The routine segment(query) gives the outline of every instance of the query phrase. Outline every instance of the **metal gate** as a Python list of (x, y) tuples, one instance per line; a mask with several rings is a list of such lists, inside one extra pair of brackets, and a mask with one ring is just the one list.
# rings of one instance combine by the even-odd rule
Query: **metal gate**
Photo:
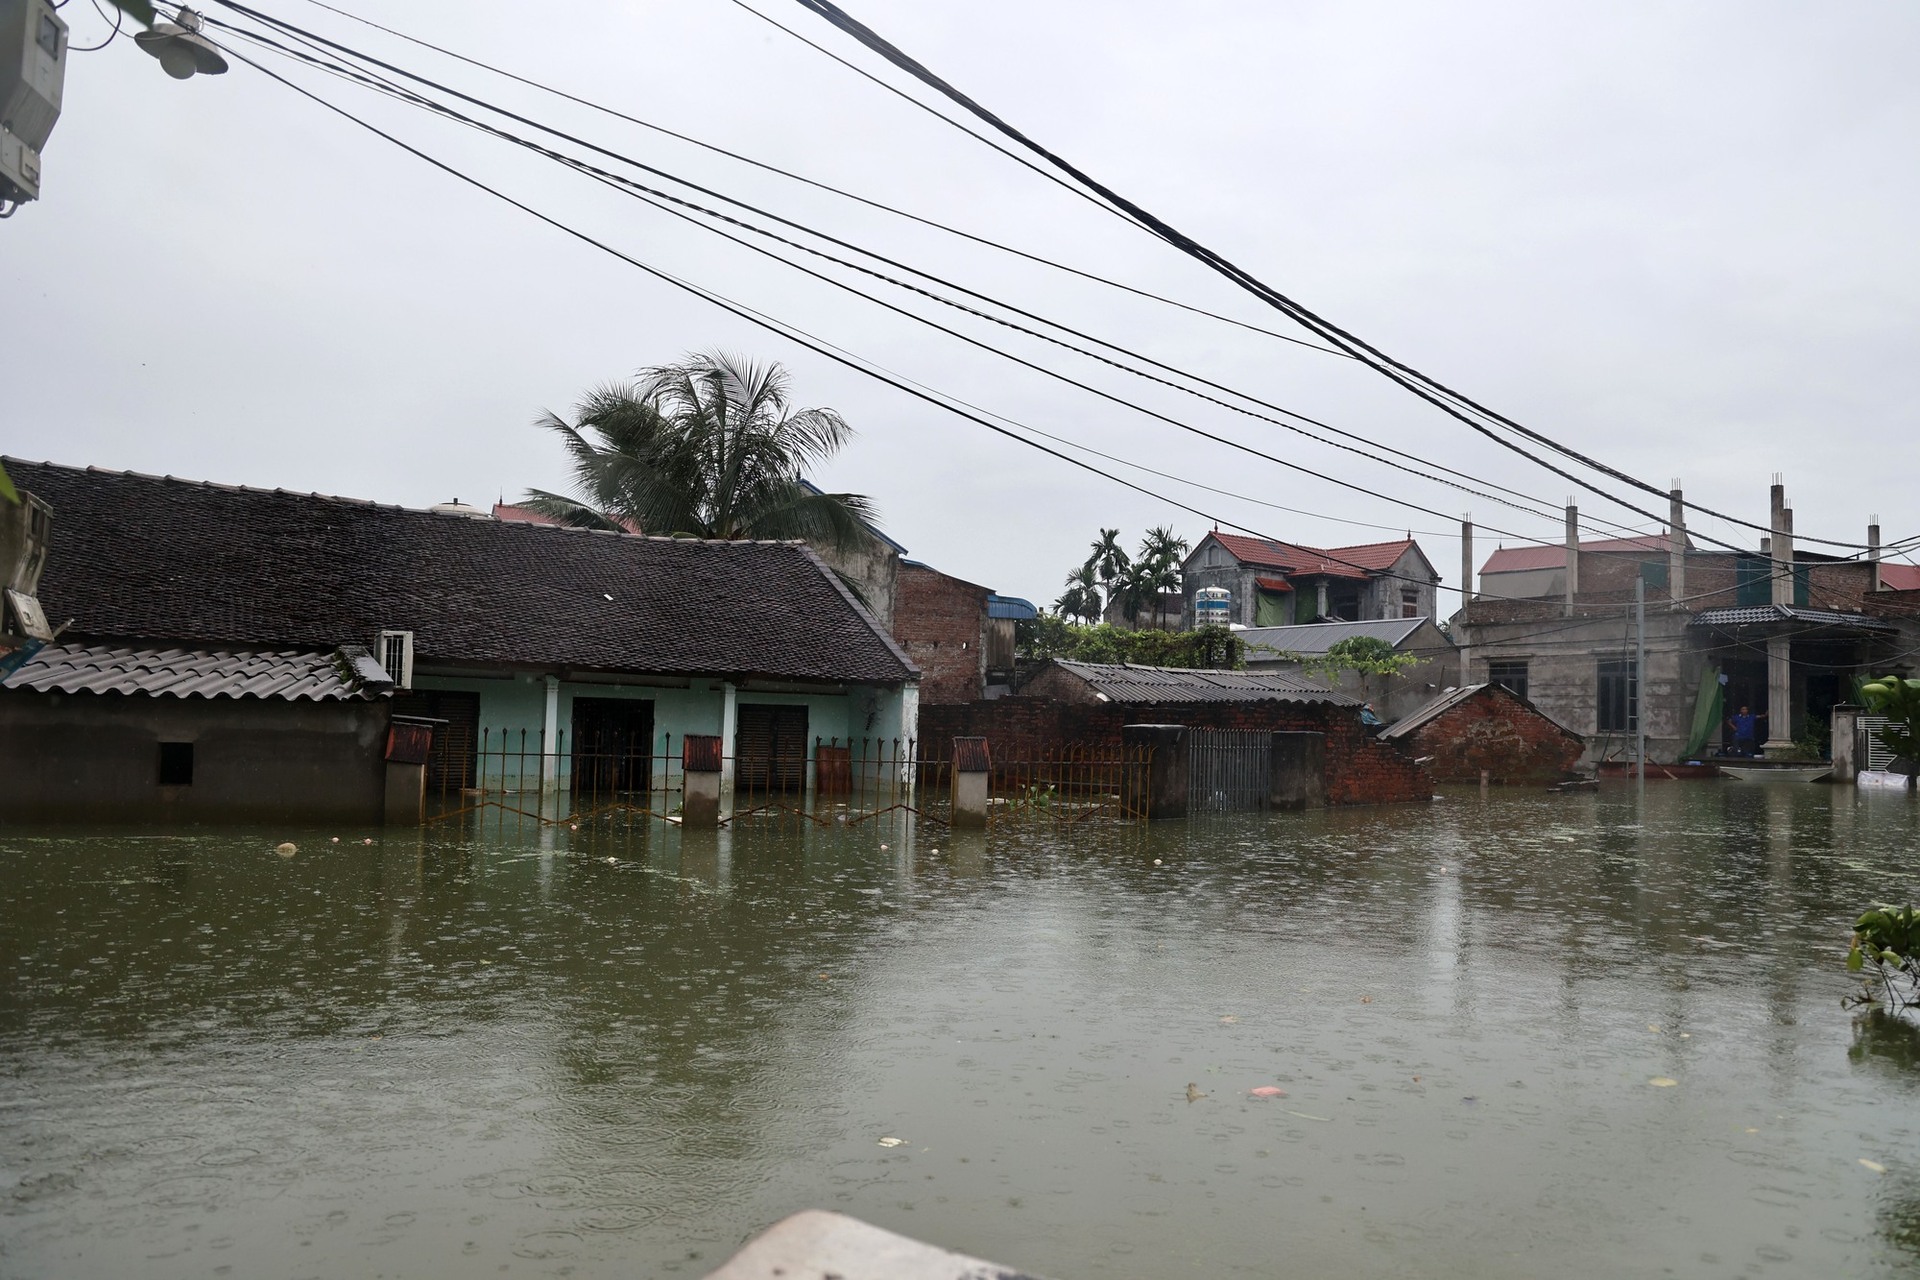
[(1220, 812), (1263, 809), (1269, 806), (1271, 791), (1272, 733), (1263, 731), (1189, 729), (1189, 812)]
[(1871, 771), (1886, 772), (1896, 757), (1894, 752), (1880, 740), (1879, 733), (1889, 722), (1887, 717), (1875, 715), (1861, 715), (1858, 721), (1860, 738), (1865, 742), (1865, 751), (1858, 756), (1860, 767)]

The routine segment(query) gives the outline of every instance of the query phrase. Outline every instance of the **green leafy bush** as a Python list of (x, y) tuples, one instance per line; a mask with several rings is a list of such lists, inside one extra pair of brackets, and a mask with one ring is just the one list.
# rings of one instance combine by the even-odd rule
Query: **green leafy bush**
[(1045, 614), (1016, 624), (1016, 643), (1020, 657), (1036, 659), (1059, 658), (1075, 661), (1186, 668), (1237, 669), (1244, 665), (1243, 641), (1226, 627), (1207, 627), (1183, 633), (1149, 629), (1136, 630), (1105, 624), (1091, 626), (1073, 623), (1058, 615)]
[(1862, 974), (1866, 992), (1854, 998), (1857, 1003), (1879, 1004), (1882, 1000), (1891, 1012), (1920, 1006), (1920, 910), (1910, 905), (1902, 908), (1881, 904), (1862, 914), (1856, 922), (1846, 965), (1851, 973)]

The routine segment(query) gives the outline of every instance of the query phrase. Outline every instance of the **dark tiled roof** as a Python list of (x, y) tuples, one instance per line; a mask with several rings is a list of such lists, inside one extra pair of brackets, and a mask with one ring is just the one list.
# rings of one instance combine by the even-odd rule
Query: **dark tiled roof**
[(74, 634), (257, 648), (333, 648), (344, 643), (371, 644), (382, 628), (414, 631), (416, 662), (425, 665), (494, 665), (895, 684), (918, 674), (908, 658), (809, 549), (798, 543), (716, 542), (640, 537), (417, 511), (353, 500), (5, 460), (17, 485), (46, 499), (54, 509), (52, 544), (39, 595), (51, 620), (74, 619)]
[(352, 646), (332, 651), (264, 651), (161, 648), (57, 642), (44, 648), (0, 684), (8, 689), (66, 693), (140, 694), (186, 698), (250, 698), (323, 701), (369, 700), (392, 692), (392, 682), (364, 650)]
[(1054, 665), (1086, 682), (1092, 690), (1110, 702), (1141, 704), (1180, 704), (1272, 701), (1360, 706), (1360, 700), (1293, 673), (1186, 669), (1114, 664), (1096, 664), (1056, 659)]
[(1762, 606), (1733, 607), (1703, 610), (1692, 619), (1690, 625), (1705, 627), (1719, 627), (1775, 623), (1797, 623), (1802, 625), (1839, 627), (1877, 631), (1893, 631), (1897, 629), (1893, 624), (1868, 615), (1771, 604)]

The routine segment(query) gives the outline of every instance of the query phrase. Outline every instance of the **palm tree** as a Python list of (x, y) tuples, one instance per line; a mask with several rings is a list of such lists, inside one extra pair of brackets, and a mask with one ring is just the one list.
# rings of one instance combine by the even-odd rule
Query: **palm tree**
[(1055, 602), (1055, 609), (1064, 616), (1077, 617), (1091, 624), (1098, 622), (1103, 610), (1103, 600), (1097, 584), (1093, 565), (1091, 560), (1066, 578), (1067, 591)]
[(1178, 592), (1182, 586), (1180, 565), (1188, 549), (1188, 543), (1174, 534), (1168, 526), (1151, 528), (1144, 537), (1135, 563), (1138, 580), (1132, 587), (1132, 594), (1140, 599), (1135, 612), (1129, 615), (1137, 621), (1138, 609), (1151, 610), (1153, 625), (1161, 625), (1159, 602), (1163, 593)]
[(779, 364), (756, 365), (726, 352), (691, 354), (680, 363), (643, 369), (634, 384), (609, 384), (590, 391), (576, 406), (573, 424), (547, 411), (534, 424), (559, 434), (572, 460), (574, 497), (530, 489), (525, 505), (547, 516), (576, 526), (715, 539), (800, 539), (838, 549), (853, 549), (865, 543), (876, 511), (862, 494), (823, 494), (804, 480), (805, 471), (829, 460), (853, 434), (839, 413), (826, 408), (789, 409), (789, 376)]
[(1099, 538), (1091, 544), (1091, 553), (1085, 567), (1097, 577), (1103, 590), (1111, 597), (1114, 583), (1120, 580), (1131, 565), (1128, 555), (1120, 545), (1118, 529), (1101, 529)]

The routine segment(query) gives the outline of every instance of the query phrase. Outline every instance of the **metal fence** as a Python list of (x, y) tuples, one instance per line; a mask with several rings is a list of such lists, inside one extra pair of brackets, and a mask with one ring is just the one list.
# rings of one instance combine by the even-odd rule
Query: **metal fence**
[[(661, 733), (653, 742), (580, 746), (557, 732), (550, 750), (540, 730), (482, 730), (472, 743), (434, 744), (428, 767), (428, 823), (443, 824), (483, 818), (573, 828), (611, 824), (679, 823), (685, 799), (684, 739)], [(815, 739), (806, 755), (771, 763), (763, 757), (722, 756), (719, 761), (726, 786), (720, 821), (725, 825), (787, 821), (820, 825), (856, 825), (887, 815), (908, 815), (945, 824), (951, 820), (952, 750), (924, 753), (914, 739)], [(1040, 753), (1036, 758), (993, 761), (990, 814), (995, 821), (1081, 822), (1098, 819), (1141, 820), (1146, 816), (1145, 787), (1151, 752), (1116, 746), (1077, 746)]]
[(1189, 812), (1221, 812), (1264, 809), (1270, 805), (1273, 739), (1271, 732), (1194, 728), (1189, 730)]

